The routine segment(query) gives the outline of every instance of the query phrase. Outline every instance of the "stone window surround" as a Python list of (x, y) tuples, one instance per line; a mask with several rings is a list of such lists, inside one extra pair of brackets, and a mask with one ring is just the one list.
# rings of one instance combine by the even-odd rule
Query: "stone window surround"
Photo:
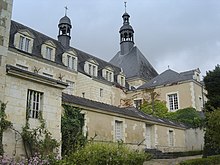
[(111, 123), (113, 130), (112, 128), (113, 141), (116, 142), (117, 142), (115, 132), (115, 122), (117, 121), (122, 122), (123, 126), (122, 124), (122, 139), (125, 144), (126, 140), (127, 134), (125, 130), (126, 130), (127, 126), (126, 122), (125, 124), (125, 119), (120, 118), (118, 117), (114, 117), (112, 122)]
[[(140, 107), (143, 103), (143, 98), (137, 98), (133, 99), (133, 106), (139, 109), (140, 109)], [(136, 101), (139, 101), (140, 105), (137, 105), (138, 102)]]
[[(28, 30), (24, 29), (19, 31), (15, 34), (14, 39), (14, 45), (17, 49), (30, 53), (32, 53), (34, 38), (35, 38), (32, 33), (31, 34)], [(22, 41), (23, 41), (21, 44), (21, 38), (23, 38)]]
[(117, 81), (121, 86), (125, 87), (125, 76), (120, 74), (117, 76)]
[(43, 101), (43, 92), (39, 92), (31, 89), (28, 89), (27, 94), (27, 111), (29, 111), (29, 118), (36, 119), (38, 119), (40, 114), (38, 113), (42, 112), (43, 104), (42, 105)]
[(174, 129), (168, 129), (167, 133), (168, 135), (168, 146), (173, 147), (175, 146), (175, 134)]
[(88, 60), (90, 61), (86, 61), (84, 65), (84, 71), (88, 74), (92, 76), (97, 77), (98, 75), (98, 63), (97, 62), (93, 60)]
[[(77, 65), (78, 61), (77, 63), (78, 59), (75, 51), (69, 50), (71, 51), (64, 52), (62, 56), (62, 61), (65, 66), (72, 70), (77, 71)], [(72, 60), (71, 62), (75, 61), (74, 62), (74, 64), (70, 63), (67, 62), (69, 62), (68, 59), (68, 58)], [(71, 66), (68, 65), (70, 64)]]
[[(166, 97), (167, 107), (169, 111), (175, 111), (179, 109), (180, 109), (179, 96), (179, 92), (177, 91), (175, 92), (171, 92), (166, 94)], [(177, 99), (177, 104), (178, 108), (176, 110), (175, 107), (174, 103), (175, 104), (174, 102), (173, 102), (173, 106), (172, 104), (173, 108), (174, 109), (170, 109), (170, 103), (169, 96), (171, 95), (176, 95)], [(175, 101), (174, 99), (171, 101)]]
[(103, 69), (102, 71), (103, 79), (104, 77), (107, 81), (114, 82), (114, 72), (112, 68), (111, 67), (107, 67)]
[[(47, 41), (41, 45), (41, 54), (43, 57), (44, 58), (51, 61), (55, 61), (56, 47), (57, 46), (53, 43), (54, 42), (49, 40)], [(52, 53), (48, 56), (48, 52)]]

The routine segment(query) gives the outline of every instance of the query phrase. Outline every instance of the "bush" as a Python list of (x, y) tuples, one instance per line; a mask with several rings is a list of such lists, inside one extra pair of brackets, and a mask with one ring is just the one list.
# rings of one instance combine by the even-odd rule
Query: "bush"
[(182, 165), (219, 165), (220, 163), (220, 155), (216, 155), (218, 156), (212, 156), (205, 158), (201, 158), (189, 160), (184, 161), (179, 164)]
[(89, 143), (83, 148), (65, 158), (57, 164), (64, 164), (68, 165), (72, 164), (83, 165), (98, 165), (96, 164), (103, 165), (124, 165), (124, 164), (128, 165), (132, 165), (134, 164), (139, 165), (143, 165), (144, 161), (151, 159), (151, 155), (149, 154), (144, 153), (144, 151), (135, 151), (131, 149), (130, 149), (122, 144), (104, 143)]

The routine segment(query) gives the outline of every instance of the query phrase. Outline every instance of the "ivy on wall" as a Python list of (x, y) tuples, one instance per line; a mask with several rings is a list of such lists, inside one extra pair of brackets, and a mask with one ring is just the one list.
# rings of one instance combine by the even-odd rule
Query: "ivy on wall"
[(63, 105), (64, 111), (61, 120), (62, 141), (62, 155), (68, 155), (71, 153), (76, 151), (80, 148), (85, 145), (86, 141), (87, 138), (83, 135), (84, 117), (84, 115), (82, 114), (80, 109), (69, 105)]
[(8, 129), (8, 128), (12, 126), (12, 123), (10, 121), (6, 120), (6, 116), (5, 111), (6, 107), (6, 103), (4, 103), (0, 101), (0, 155), (3, 155), (4, 152), (3, 147), (3, 140), (2, 142), (3, 138), (3, 132)]

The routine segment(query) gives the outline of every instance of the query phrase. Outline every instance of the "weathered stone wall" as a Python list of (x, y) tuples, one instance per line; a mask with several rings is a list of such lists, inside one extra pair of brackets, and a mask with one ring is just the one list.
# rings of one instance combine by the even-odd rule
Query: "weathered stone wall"
[(199, 150), (203, 150), (204, 144), (204, 136), (205, 132), (204, 130), (199, 128), (195, 129), (191, 128), (192, 129), (188, 129), (185, 131), (186, 137), (186, 150), (188, 151)]
[[(164, 126), (157, 125), (156, 127), (155, 125), (155, 144), (156, 142), (155, 148), (156, 148), (164, 152), (175, 152), (184, 151), (186, 150), (185, 143), (185, 133), (184, 129), (180, 129)], [(170, 145), (169, 140), (170, 140), (169, 133), (170, 130), (173, 131), (173, 145)]]
[(0, 100), (4, 102), (4, 97), (5, 79), (5, 59), (7, 55), (9, 38), (9, 34), (11, 18), (12, 10), (12, 5), (13, 1), (11, 0), (0, 0)]
[[(27, 93), (28, 89), (38, 91), (43, 93), (42, 102), (42, 115), (46, 122), (46, 126), (48, 130), (52, 133), (52, 137), (56, 139), (59, 143), (61, 140), (61, 131), (60, 133), (61, 127), (61, 94), (62, 90), (61, 89), (45, 85), (38, 82), (30, 81), (17, 77), (6, 75), (5, 101), (7, 101), (7, 105), (6, 109), (7, 119), (13, 123), (13, 128), (22, 133), (22, 127), (24, 127), (26, 122), (26, 113), (27, 97)], [(4, 134), (3, 141), (4, 149), (7, 154), (12, 155), (16, 153), (21, 156), (24, 155), (23, 145), (22, 140), (19, 134), (18, 134), (9, 128)], [(34, 128), (40, 124), (39, 120), (30, 118), (29, 121), (31, 128)]]
[[(185, 130), (177, 128), (150, 123), (151, 122), (147, 123), (146, 121), (137, 120), (133, 118), (129, 118), (118, 115), (101, 113), (97, 110), (84, 110), (86, 121), (86, 126), (88, 133), (88, 139), (95, 137), (95, 141), (111, 142), (115, 142), (114, 136), (115, 138), (114, 126), (115, 120), (122, 121), (123, 123), (123, 142), (134, 148), (156, 148), (165, 152), (169, 152), (184, 151), (186, 150), (185, 143)], [(174, 145), (172, 146), (169, 145), (169, 130), (173, 130), (174, 136), (173, 134)], [(150, 127), (150, 132), (146, 132), (146, 127)], [(147, 137), (147, 133), (149, 136), (151, 137)]]
[[(76, 95), (82, 97), (83, 97), (83, 92), (85, 98), (88, 99), (113, 105), (118, 106), (120, 105), (120, 98), (121, 98), (125, 97), (125, 93), (120, 89), (113, 86), (112, 85), (111, 83), (106, 82), (95, 79), (80, 73), (78, 73), (77, 82), (76, 87), (77, 85), (77, 90)], [(100, 95), (100, 89), (102, 89), (102, 95)]]

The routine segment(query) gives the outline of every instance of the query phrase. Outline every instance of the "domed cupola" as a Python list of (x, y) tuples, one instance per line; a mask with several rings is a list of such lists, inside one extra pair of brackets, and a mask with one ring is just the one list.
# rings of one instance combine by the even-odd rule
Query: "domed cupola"
[(134, 45), (134, 31), (129, 21), (130, 15), (125, 11), (126, 12), (122, 15), (123, 21), (123, 25), (120, 29), (119, 34), (120, 32), (120, 40), (121, 54), (123, 55), (129, 53), (129, 52)]
[(61, 42), (62, 45), (66, 48), (68, 48), (70, 44), (70, 40), (71, 38), (70, 34), (71, 30), (72, 27), (70, 18), (65, 15), (65, 16), (61, 18), (58, 25), (59, 31), (58, 37), (58, 41)]

